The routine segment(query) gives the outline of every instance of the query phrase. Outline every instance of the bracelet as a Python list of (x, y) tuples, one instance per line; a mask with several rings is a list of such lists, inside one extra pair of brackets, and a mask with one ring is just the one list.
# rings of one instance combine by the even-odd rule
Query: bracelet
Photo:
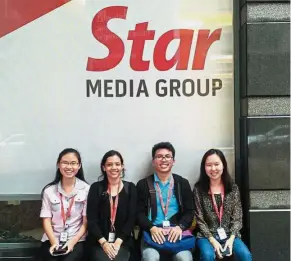
[(100, 244), (102, 248), (106, 243), (107, 243), (109, 242), (105, 241)]

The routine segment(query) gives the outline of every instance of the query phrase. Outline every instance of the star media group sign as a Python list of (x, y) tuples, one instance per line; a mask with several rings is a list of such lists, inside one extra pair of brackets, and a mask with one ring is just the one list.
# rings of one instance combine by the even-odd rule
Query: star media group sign
[[(88, 57), (86, 70), (97, 73), (113, 70), (125, 59), (124, 54), (128, 45), (130, 49), (130, 59), (123, 64), (129, 70), (137, 72), (145, 72), (145, 74), (151, 70), (162, 72), (174, 70), (173, 76), (175, 77), (175, 72), (182, 71), (199, 71), (204, 70), (208, 52), (211, 47), (215, 42), (219, 42), (222, 32), (222, 28), (218, 28), (214, 30), (204, 29), (194, 30), (190, 28), (182, 29), (172, 29), (158, 35), (154, 29), (149, 29), (149, 21), (145, 22), (137, 23), (133, 29), (129, 28), (126, 41), (131, 43), (131, 48), (117, 33), (109, 30), (108, 25), (111, 20), (118, 19), (120, 24), (127, 19), (127, 14), (129, 10), (128, 6), (109, 6), (99, 11), (94, 17), (92, 23), (92, 35), (97, 41), (108, 49), (108, 55), (102, 58), (98, 57)], [(216, 96), (217, 92), (223, 87), (222, 79), (214, 78), (197, 79), (176, 77), (166, 79), (160, 78), (155, 81), (155, 94), (159, 97), (166, 97), (183, 96), (190, 97), (194, 95), (203, 96), (211, 95)], [(99, 97), (149, 97), (152, 88), (148, 88), (147, 78), (131, 79), (114, 79), (87, 79), (86, 84), (86, 96), (90, 97), (95, 94)], [(144, 59), (144, 51), (149, 41), (155, 41), (154, 45), (151, 51), (151, 59)], [(173, 41), (178, 42), (171, 57), (167, 57), (168, 50)]]
[[(18, 0), (14, 1), (0, 1), (0, 51), (0, 103), (0, 120), (3, 124), (0, 129), (0, 156), (1, 176), (0, 191), (4, 194), (39, 194), (41, 188), (51, 180), (55, 172), (55, 157), (63, 149), (69, 147), (77, 148), (81, 152), (87, 182), (95, 182), (99, 174), (98, 164), (105, 152), (114, 148), (123, 155), (127, 171), (126, 179), (135, 182), (146, 176), (151, 168), (151, 149), (153, 144), (162, 141), (171, 141), (178, 152), (174, 171), (181, 174), (193, 184), (198, 178), (201, 159), (206, 150), (213, 147), (223, 149), (231, 167), (234, 159), (234, 127), (233, 55), (232, 7), (229, 0), (157, 0), (153, 1), (119, 0)], [(12, 187), (6, 186), (15, 180), (19, 181)]]

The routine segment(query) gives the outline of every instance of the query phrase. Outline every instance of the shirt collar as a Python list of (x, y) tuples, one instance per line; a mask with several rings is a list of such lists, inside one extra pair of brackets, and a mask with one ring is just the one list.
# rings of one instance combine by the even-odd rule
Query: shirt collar
[(159, 182), (159, 184), (168, 185), (170, 182), (172, 175), (173, 174), (170, 175), (166, 183), (162, 183), (157, 174), (155, 172), (154, 175), (154, 182)]
[(58, 183), (57, 188), (58, 192), (64, 195), (65, 196), (70, 197), (68, 198), (75, 196), (78, 192), (80, 190), (84, 189), (85, 185), (84, 184), (80, 179), (76, 178), (76, 180), (74, 188), (72, 192), (70, 193), (69, 194), (64, 191), (61, 185), (61, 182)]

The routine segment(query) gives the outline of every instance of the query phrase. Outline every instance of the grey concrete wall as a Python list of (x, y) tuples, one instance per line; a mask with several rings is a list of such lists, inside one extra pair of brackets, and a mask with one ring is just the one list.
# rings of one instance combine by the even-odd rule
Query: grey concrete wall
[(260, 261), (283, 261), (290, 260), (290, 118), (290, 1), (255, 1), (245, 0), (240, 2), (239, 11), (240, 15), (238, 41), (239, 60), (238, 64), (239, 72), (236, 76), (236, 85), (239, 85), (240, 92), (238, 96), (240, 120), (238, 124), (239, 128), (240, 144), (239, 148), (240, 162), (239, 179), (243, 188), (245, 208), (245, 230), (253, 256), (253, 260)]

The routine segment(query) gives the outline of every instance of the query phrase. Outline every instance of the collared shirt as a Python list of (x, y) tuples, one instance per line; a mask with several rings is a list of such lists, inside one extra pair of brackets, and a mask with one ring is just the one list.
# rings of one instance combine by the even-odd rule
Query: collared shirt
[[(76, 178), (75, 186), (71, 194), (67, 194), (62, 188), (60, 182), (45, 189), (43, 196), (42, 202), (42, 206), (40, 214), (40, 218), (51, 218), (51, 222), (54, 233), (56, 240), (59, 240), (60, 233), (64, 231), (64, 225), (61, 213), (61, 194), (65, 211), (66, 213), (73, 196), (75, 196), (73, 205), (71, 211), (71, 215), (67, 218), (66, 223), (66, 232), (68, 232), (68, 240), (72, 239), (78, 232), (83, 223), (83, 216), (86, 216), (87, 198), (88, 192), (90, 186), (86, 183), (80, 179)], [(45, 233), (44, 234), (41, 240), (43, 242), (49, 239)], [(84, 242), (86, 234), (79, 240)]]
[[(156, 192), (157, 204), (157, 216), (154, 222), (152, 223), (155, 225), (161, 225), (164, 220), (165, 222), (165, 216), (161, 205), (159, 193), (156, 185), (158, 182), (161, 191), (162, 197), (164, 204), (166, 204), (168, 196), (168, 191), (170, 187), (170, 183), (172, 176), (173, 175), (171, 175), (166, 183), (162, 183), (160, 179), (158, 177), (156, 173), (154, 175), (154, 184)], [(173, 190), (169, 205), (167, 218), (168, 220), (173, 216), (179, 211), (179, 206), (178, 202), (174, 193), (174, 188), (171, 190)], [(149, 217), (148, 215), (149, 220), (151, 220), (151, 213), (149, 213)]]

